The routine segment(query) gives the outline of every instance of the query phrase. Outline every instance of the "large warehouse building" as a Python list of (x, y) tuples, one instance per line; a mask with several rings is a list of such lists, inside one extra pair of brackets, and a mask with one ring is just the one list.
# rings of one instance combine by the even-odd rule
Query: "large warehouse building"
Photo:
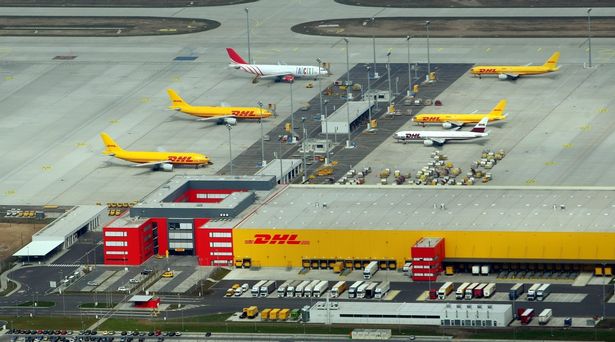
[(323, 268), (330, 267), (336, 261), (345, 261), (349, 267), (361, 268), (371, 260), (380, 260), (382, 268), (397, 269), (407, 260), (413, 260), (423, 269), (414, 271), (425, 280), (433, 279), (445, 264), (457, 264), (461, 268), (468, 263), (499, 265), (537, 264), (546, 267), (557, 265), (564, 267), (612, 264), (615, 260), (615, 189), (590, 189), (519, 187), (442, 187), (311, 185), (276, 186), (275, 178), (265, 176), (235, 177), (184, 177), (178, 176), (157, 190), (105, 229), (105, 262), (111, 264), (139, 264), (153, 254), (179, 253), (196, 255), (200, 265), (226, 264), (238, 266), (298, 266)]

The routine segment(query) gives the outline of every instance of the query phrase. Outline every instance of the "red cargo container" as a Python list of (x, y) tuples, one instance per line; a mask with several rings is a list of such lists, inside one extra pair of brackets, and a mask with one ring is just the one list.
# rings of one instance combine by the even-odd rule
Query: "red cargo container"
[(529, 324), (535, 314), (534, 313), (534, 309), (528, 308), (530, 309), (526, 309), (521, 315), (521, 324)]
[(516, 319), (520, 320), (521, 318), (521, 316), (526, 309), (522, 307), (518, 308), (517, 307), (516, 315)]
[(438, 298), (437, 290), (435, 289), (430, 289), (429, 292), (429, 299), (434, 300)]
[(473, 297), (476, 298), (482, 298), (484, 295), (484, 288), (488, 285), (485, 283), (481, 283), (480, 285), (473, 289)]

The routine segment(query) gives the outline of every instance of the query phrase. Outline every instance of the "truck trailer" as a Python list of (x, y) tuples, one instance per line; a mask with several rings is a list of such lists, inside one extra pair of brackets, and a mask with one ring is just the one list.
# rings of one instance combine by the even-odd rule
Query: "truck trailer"
[(528, 301), (532, 301), (536, 300), (537, 294), (538, 289), (543, 285), (539, 283), (536, 284), (533, 284), (528, 290), (527, 295), (527, 299)]
[(275, 281), (271, 280), (269, 282), (268, 280), (265, 284), (261, 285), (260, 290), (259, 297), (266, 297), (274, 291), (275, 287)]
[(543, 301), (549, 294), (551, 290), (551, 285), (549, 284), (542, 284), (542, 285), (536, 292), (536, 300), (541, 301)]
[(348, 289), (348, 285), (346, 281), (339, 281), (331, 288), (330, 292), (331, 298), (337, 298), (344, 292)]
[(305, 287), (312, 281), (306, 280), (297, 285), (294, 292), (294, 297), (302, 297), (305, 289)]
[(374, 297), (378, 299), (380, 299), (384, 297), (388, 292), (390, 289), (390, 281), (384, 281), (376, 287)]
[(357, 298), (357, 296), (358, 288), (365, 282), (363, 281), (356, 281), (349, 287), (348, 292), (348, 298)]
[(286, 289), (286, 297), (294, 297), (294, 292), (297, 286), (303, 282), (300, 280), (295, 280), (290, 283)]
[(463, 283), (457, 288), (456, 293), (456, 299), (464, 299), (465, 295), (466, 288), (470, 286), (470, 283), (466, 282), (464, 283)]
[(471, 300), (473, 297), (474, 293), (474, 289), (479, 286), (479, 283), (472, 283), (466, 288), (465, 293), (465, 297), (463, 297), (467, 300)]
[(262, 285), (264, 285), (267, 281), (265, 280), (263, 280), (256, 283), (256, 284), (252, 286), (251, 291), (252, 297), (258, 297), (260, 293), (260, 289)]
[(496, 283), (489, 283), (483, 290), (483, 297), (488, 298), (492, 296), (496, 291)]
[(292, 283), (292, 280), (288, 280), (278, 287), (277, 292), (278, 297), (285, 297), (288, 286)]
[(367, 287), (372, 283), (369, 282), (365, 282), (359, 286), (356, 293), (356, 298), (365, 298), (366, 292)]
[(453, 282), (446, 282), (438, 289), (437, 294), (438, 299), (443, 300), (454, 290), (454, 286)]
[(313, 288), (312, 293), (312, 297), (320, 297), (325, 293), (329, 286), (329, 282), (325, 280), (322, 280)]
[(364, 279), (369, 280), (367, 279), (371, 279), (374, 274), (378, 271), (379, 267), (378, 262), (376, 261), (372, 261), (366, 266), (363, 272)]
[(522, 283), (516, 283), (509, 291), (509, 299), (511, 300), (515, 300), (519, 298), (524, 291), (524, 284)]
[(313, 290), (320, 282), (320, 280), (313, 280), (305, 287), (303, 295), (305, 297), (311, 297), (312, 295)]
[(377, 282), (372, 282), (366, 287), (365, 292), (365, 298), (373, 298), (375, 295), (375, 291), (379, 283)]
[(541, 325), (546, 325), (550, 320), (552, 316), (552, 309), (548, 308), (546, 308), (540, 313), (538, 317), (539, 323)]

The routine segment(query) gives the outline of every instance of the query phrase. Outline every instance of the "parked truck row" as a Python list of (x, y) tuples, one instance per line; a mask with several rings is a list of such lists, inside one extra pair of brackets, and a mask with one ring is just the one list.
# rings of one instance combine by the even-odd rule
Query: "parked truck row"
[[(520, 320), (521, 324), (526, 325), (530, 323), (534, 318), (536, 313), (533, 308), (521, 308), (523, 307), (517, 309), (516, 318)], [(551, 319), (553, 315), (552, 309), (548, 308), (542, 310), (538, 316), (538, 323), (541, 325), (546, 325)]]
[(453, 282), (447, 282), (437, 289), (429, 289), (429, 298), (433, 300), (437, 299), (444, 300), (454, 291), (455, 291), (455, 298), (459, 300), (465, 299), (470, 300), (474, 298), (490, 298), (496, 291), (496, 283), (463, 283), (455, 290)]

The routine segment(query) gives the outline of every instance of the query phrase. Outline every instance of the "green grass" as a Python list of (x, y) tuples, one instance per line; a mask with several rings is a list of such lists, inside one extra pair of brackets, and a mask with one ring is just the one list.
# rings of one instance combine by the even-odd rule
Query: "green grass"
[[(55, 306), (55, 302), (47, 301), (37, 301), (36, 303), (36, 307), (51, 307)], [(18, 304), (18, 306), (23, 307), (31, 307), (35, 306), (35, 302), (31, 301), (29, 301), (22, 303)]]
[(10, 293), (17, 288), (17, 284), (14, 282), (9, 280), (7, 283), (7, 288), (2, 291), (0, 291), (0, 296), (5, 296)]
[(95, 309), (106, 308), (111, 308), (115, 307), (118, 303), (110, 303), (112, 304), (106, 303), (100, 303), (99, 301), (98, 305), (95, 305), (95, 303), (84, 303), (80, 305), (79, 304), (79, 308), (84, 308), (86, 309), (91, 308)]
[(23, 329), (63, 329), (78, 330), (86, 328), (96, 322), (96, 318), (84, 317), (64, 317), (46, 314), (38, 316), (36, 312), (33, 317), (25, 316), (18, 317), (12, 316), (0, 316), (0, 320), (9, 321), (8, 328)]

